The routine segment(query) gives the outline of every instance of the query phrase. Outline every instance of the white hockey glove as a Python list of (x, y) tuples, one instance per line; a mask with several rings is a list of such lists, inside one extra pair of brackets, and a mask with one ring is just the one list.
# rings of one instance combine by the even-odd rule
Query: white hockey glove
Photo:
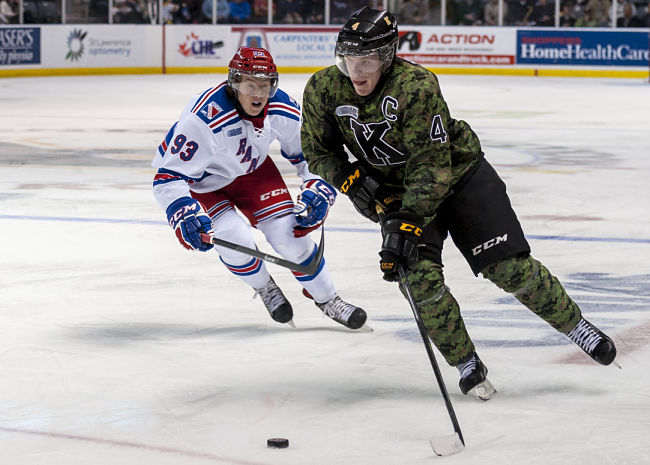
[(334, 188), (324, 181), (319, 179), (313, 179), (305, 181), (301, 187), (301, 192), (295, 205), (293, 211), (298, 225), (294, 229), (294, 237), (301, 237), (318, 228), (324, 221), (330, 208), (334, 203), (336, 196), (336, 192)]

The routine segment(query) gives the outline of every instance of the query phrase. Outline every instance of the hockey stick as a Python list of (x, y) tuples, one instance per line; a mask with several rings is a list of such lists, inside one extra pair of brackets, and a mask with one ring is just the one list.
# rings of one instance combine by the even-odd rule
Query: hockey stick
[[(451, 435), (431, 437), (430, 443), (435, 454), (439, 456), (451, 455), (460, 452), (464, 450), (465, 444), (463, 436), (452, 405), (441, 373), (432, 348), (426, 329), (422, 320), (403, 266), (397, 263), (397, 269), (402, 287), (408, 300), (426, 350), (431, 365), (455, 432)], [(384, 210), (379, 203), (376, 208), (382, 225), (384, 221)]]
[(465, 446), (465, 442), (443, 379), (432, 348), (431, 343), (418, 310), (410, 285), (407, 280), (406, 274), (402, 265), (398, 265), (398, 271), (400, 278), (401, 284), (405, 292), (415, 319), (438, 384), (440, 391), (442, 395), (450, 418), (455, 431), (452, 435), (433, 437), (430, 439), (430, 443), (436, 455), (441, 456), (454, 454), (462, 451)]
[(321, 238), (315, 254), (311, 261), (306, 264), (300, 264), (256, 250), (218, 238), (205, 233), (201, 233), (201, 240), (206, 243), (210, 243), (237, 251), (292, 270), (307, 275), (312, 275), (317, 271), (322, 259), (324, 251), (324, 227), (321, 225)]

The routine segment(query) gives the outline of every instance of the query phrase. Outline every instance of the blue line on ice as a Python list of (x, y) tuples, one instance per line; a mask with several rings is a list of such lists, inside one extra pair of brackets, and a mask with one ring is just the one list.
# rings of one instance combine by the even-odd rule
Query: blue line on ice
[[(0, 214), (0, 219), (13, 220), (48, 221), (73, 222), (100, 223), (119, 224), (156, 225), (163, 225), (166, 223), (161, 220), (144, 220), (109, 218), (60, 217), (52, 216), (7, 215), (5, 214)], [(631, 238), (609, 237), (591, 237), (569, 236), (545, 235), (527, 235), (527, 238), (533, 240), (550, 240), (584, 242), (634, 243), (650, 244), (650, 238)], [(380, 229), (328, 227), (327, 232), (334, 232), (373, 233), (378, 233)]]

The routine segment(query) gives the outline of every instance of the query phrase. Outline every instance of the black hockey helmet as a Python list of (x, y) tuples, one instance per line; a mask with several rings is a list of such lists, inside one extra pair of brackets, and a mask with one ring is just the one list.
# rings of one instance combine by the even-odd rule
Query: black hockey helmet
[(346, 56), (364, 56), (377, 54), (382, 63), (384, 72), (390, 68), (397, 51), (399, 37), (396, 20), (392, 14), (386, 11), (372, 9), (368, 7), (364, 7), (351, 15), (338, 34), (336, 46), (336, 64), (345, 75), (349, 75), (344, 58)]

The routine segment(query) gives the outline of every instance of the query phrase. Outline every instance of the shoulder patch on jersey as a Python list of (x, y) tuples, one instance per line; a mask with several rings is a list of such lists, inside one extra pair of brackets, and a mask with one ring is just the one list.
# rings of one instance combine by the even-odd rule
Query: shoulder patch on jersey
[(205, 105), (198, 111), (202, 114), (209, 120), (211, 120), (224, 110), (223, 108), (214, 102), (209, 102)]
[(223, 120), (224, 115), (228, 115), (232, 112), (236, 112), (234, 103), (227, 93), (227, 83), (225, 80), (223, 83), (203, 93), (199, 98), (191, 111), (214, 130), (213, 126), (216, 121)]
[(343, 106), (338, 106), (335, 110), (335, 114), (338, 116), (342, 117), (347, 116), (351, 116), (356, 119), (358, 118), (359, 109), (357, 107), (349, 105), (341, 105)]
[(243, 127), (238, 127), (227, 131), (226, 135), (229, 137), (233, 137), (242, 134), (243, 129), (241, 128)]

